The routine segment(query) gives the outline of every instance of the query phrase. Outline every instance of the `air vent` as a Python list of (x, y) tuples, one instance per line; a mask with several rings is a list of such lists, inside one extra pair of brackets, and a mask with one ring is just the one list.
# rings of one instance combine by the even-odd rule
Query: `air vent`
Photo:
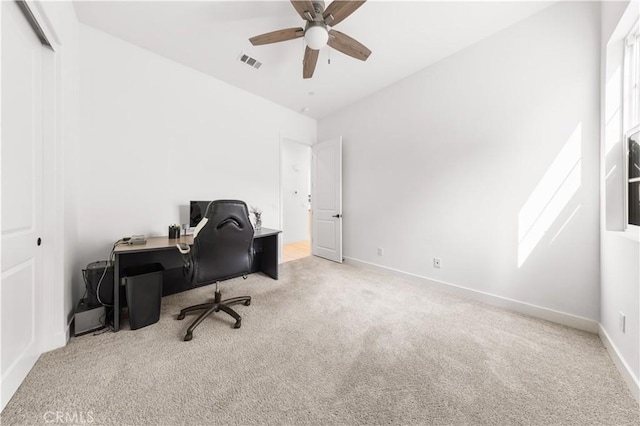
[(258, 69), (261, 67), (262, 63), (256, 59), (252, 57), (251, 57), (245, 53), (241, 52), (238, 58), (239, 61), (244, 63), (252, 67), (253, 68)]

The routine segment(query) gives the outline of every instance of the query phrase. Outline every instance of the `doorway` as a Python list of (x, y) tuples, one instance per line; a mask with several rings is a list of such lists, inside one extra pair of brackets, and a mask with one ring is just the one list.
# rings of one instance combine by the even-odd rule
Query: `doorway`
[(311, 147), (303, 143), (287, 138), (282, 138), (280, 154), (281, 178), (282, 228), (282, 238), (283, 244), (282, 261), (286, 262), (306, 257), (311, 255), (310, 243), (311, 237)]

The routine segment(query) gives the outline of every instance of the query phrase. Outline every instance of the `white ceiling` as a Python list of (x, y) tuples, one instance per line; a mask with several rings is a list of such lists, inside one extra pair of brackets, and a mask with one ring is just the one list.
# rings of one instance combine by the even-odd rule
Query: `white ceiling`
[[(76, 13), (81, 22), (270, 100), (298, 112), (307, 107), (306, 116), (322, 118), (434, 63), (549, 6), (552, 2), (530, 1), (505, 2), (391, 1), (369, 1), (335, 28), (365, 44), (373, 52), (365, 63), (326, 47), (322, 49), (313, 79), (302, 79), (303, 38), (269, 45), (252, 46), (247, 39), (253, 36), (282, 28), (305, 26), (289, 1), (235, 1), (175, 2), (155, 1), (132, 2), (128, 1), (74, 1)], [(237, 60), (242, 51), (264, 63), (258, 71)]]

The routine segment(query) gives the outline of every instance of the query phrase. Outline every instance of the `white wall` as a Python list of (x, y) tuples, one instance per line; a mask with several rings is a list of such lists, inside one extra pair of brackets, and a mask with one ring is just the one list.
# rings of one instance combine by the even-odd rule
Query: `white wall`
[(310, 240), (309, 221), (309, 213), (310, 205), (309, 201), (310, 187), (311, 147), (288, 139), (283, 139), (281, 146), (281, 173), (282, 189), (283, 229), (282, 238), (284, 244)]
[[(595, 321), (599, 319), (599, 212), (598, 208), (599, 70), (599, 3), (559, 3), (319, 122), (318, 140), (343, 135), (344, 256)], [(433, 257), (442, 258), (442, 269), (433, 269)], [(384, 247), (384, 256), (377, 256), (377, 247)]]
[[(601, 295), (600, 324), (615, 353), (622, 361), (623, 376), (629, 381), (637, 396), (638, 392), (638, 376), (640, 368), (640, 248), (637, 227), (623, 232), (624, 183), (621, 109), (622, 103), (620, 96), (623, 54), (622, 40), (638, 17), (638, 2), (602, 2), (602, 72), (601, 91), (602, 95), (601, 180)], [(619, 323), (620, 311), (626, 315), (626, 332), (622, 332)], [(623, 374), (626, 369), (629, 375)], [(621, 23), (622, 15), (626, 15)]]
[(277, 228), (280, 220), (279, 201), (279, 146), (281, 133), (309, 144), (315, 141), (316, 121), (309, 118), (89, 27), (80, 25), (80, 134), (78, 174), (78, 232), (80, 256), (76, 265), (76, 298), (81, 296), (82, 285), (79, 272), (89, 262), (107, 258), (113, 241), (132, 234), (167, 235), (167, 225), (180, 222), (180, 207), (192, 200), (230, 198), (240, 199), (263, 210), (263, 226)]

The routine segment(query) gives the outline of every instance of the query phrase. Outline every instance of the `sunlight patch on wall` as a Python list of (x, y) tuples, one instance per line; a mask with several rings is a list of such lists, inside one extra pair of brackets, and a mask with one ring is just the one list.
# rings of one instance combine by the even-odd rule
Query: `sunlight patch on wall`
[(622, 94), (622, 80), (621, 69), (619, 66), (612, 74), (606, 84), (605, 95), (605, 155), (608, 155), (611, 150), (620, 141), (621, 129), (621, 116)]
[(558, 231), (551, 240), (549, 244), (550, 245), (554, 244), (553, 243), (559, 236), (566, 227), (571, 221), (581, 208), (583, 204), (579, 204), (569, 217), (560, 228)]
[(579, 123), (551, 165), (519, 212), (518, 223), (518, 267), (521, 267), (556, 220), (581, 185), (581, 170), (582, 124)]

